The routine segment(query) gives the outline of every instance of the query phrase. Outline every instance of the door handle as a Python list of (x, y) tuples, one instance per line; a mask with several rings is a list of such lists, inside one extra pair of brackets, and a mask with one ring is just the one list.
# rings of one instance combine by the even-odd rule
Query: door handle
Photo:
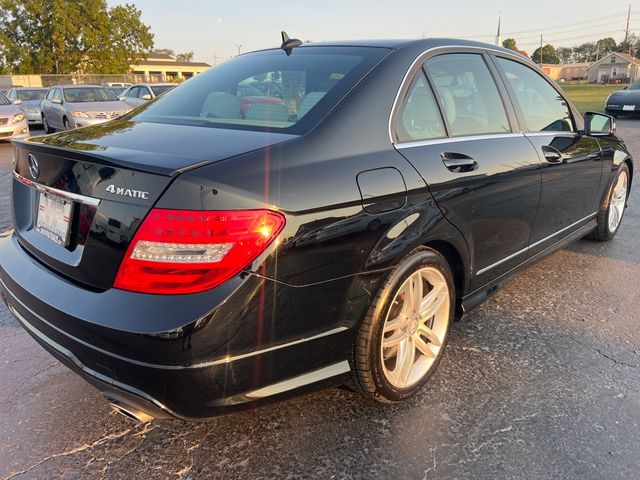
[(559, 151), (552, 147), (547, 146), (543, 146), (542, 149), (545, 160), (549, 163), (558, 164), (562, 163), (564, 159), (563, 155)]
[(478, 163), (473, 158), (461, 153), (449, 152), (443, 152), (441, 155), (441, 159), (448, 170), (455, 173), (464, 173), (473, 171), (478, 168)]

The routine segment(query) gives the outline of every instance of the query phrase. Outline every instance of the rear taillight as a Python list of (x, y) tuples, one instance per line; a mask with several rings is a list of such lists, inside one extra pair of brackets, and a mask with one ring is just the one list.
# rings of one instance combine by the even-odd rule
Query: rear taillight
[(161, 294), (183, 294), (200, 292), (218, 286), (244, 269), (269, 246), (285, 225), (285, 218), (279, 213), (268, 210), (200, 211), (153, 209), (142, 223), (129, 246), (114, 283), (115, 288), (137, 292)]

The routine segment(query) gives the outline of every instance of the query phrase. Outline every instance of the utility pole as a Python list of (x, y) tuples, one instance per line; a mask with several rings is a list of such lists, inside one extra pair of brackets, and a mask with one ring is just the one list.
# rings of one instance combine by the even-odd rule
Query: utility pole
[(540, 38), (540, 49), (539, 62), (542, 67), (543, 59), (543, 38), (541, 33)]
[(241, 53), (241, 49), (242, 45), (240, 44), (236, 44), (237, 52), (238, 50), (238, 55), (242, 54)]
[(624, 41), (623, 45), (626, 45), (628, 50), (627, 53), (630, 53), (630, 45), (628, 45), (628, 41), (630, 29), (631, 6), (631, 4), (630, 3), (629, 5), (627, 19), (626, 24)]

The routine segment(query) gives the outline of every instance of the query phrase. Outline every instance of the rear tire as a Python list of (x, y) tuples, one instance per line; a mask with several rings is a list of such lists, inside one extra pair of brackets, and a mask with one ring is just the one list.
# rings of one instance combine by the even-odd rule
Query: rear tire
[(409, 254), (392, 270), (382, 288), (373, 301), (357, 335), (351, 365), (353, 386), (362, 394), (381, 403), (394, 403), (412, 396), (426, 384), (438, 365), (444, 352), (455, 313), (455, 290), (452, 271), (443, 256), (434, 250), (421, 246)]
[(618, 170), (607, 196), (606, 202), (601, 207), (597, 217), (597, 226), (588, 237), (598, 241), (609, 241), (614, 237), (619, 229), (627, 203), (630, 186), (630, 176), (627, 164), (622, 164)]
[(46, 118), (46, 117), (43, 113), (42, 118), (42, 122), (43, 128), (46, 134), (50, 134), (55, 132), (55, 129), (50, 126), (47, 119)]

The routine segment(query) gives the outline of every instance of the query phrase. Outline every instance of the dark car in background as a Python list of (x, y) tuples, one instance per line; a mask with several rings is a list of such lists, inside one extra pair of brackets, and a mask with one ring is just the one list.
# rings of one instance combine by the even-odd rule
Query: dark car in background
[[(103, 392), (116, 409), (145, 422), (153, 417), (202, 418), (283, 398), (314, 389), (346, 383), (373, 400), (390, 404), (412, 396), (427, 382), (442, 357), (453, 320), (486, 299), (523, 268), (584, 235), (603, 241), (612, 239), (619, 229), (635, 169), (629, 151), (616, 136), (614, 118), (600, 114), (581, 114), (535, 64), (510, 50), (459, 40), (376, 41), (302, 45), (286, 39), (281, 48), (241, 55), (188, 81), (176, 89), (108, 124), (17, 141), (12, 197), (15, 228), (0, 234), (0, 288), (10, 310), (37, 342)], [(283, 103), (256, 103), (242, 110), (242, 86), (267, 79), (279, 82)]]
[(610, 115), (615, 116), (640, 116), (640, 79), (625, 89), (614, 92), (605, 100), (605, 112)]
[(40, 125), (42, 122), (42, 116), (40, 106), (48, 91), (48, 88), (17, 87), (13, 87), (7, 91), (7, 96), (15, 105), (17, 101), (20, 107), (20, 108), (24, 113), (29, 125)]

